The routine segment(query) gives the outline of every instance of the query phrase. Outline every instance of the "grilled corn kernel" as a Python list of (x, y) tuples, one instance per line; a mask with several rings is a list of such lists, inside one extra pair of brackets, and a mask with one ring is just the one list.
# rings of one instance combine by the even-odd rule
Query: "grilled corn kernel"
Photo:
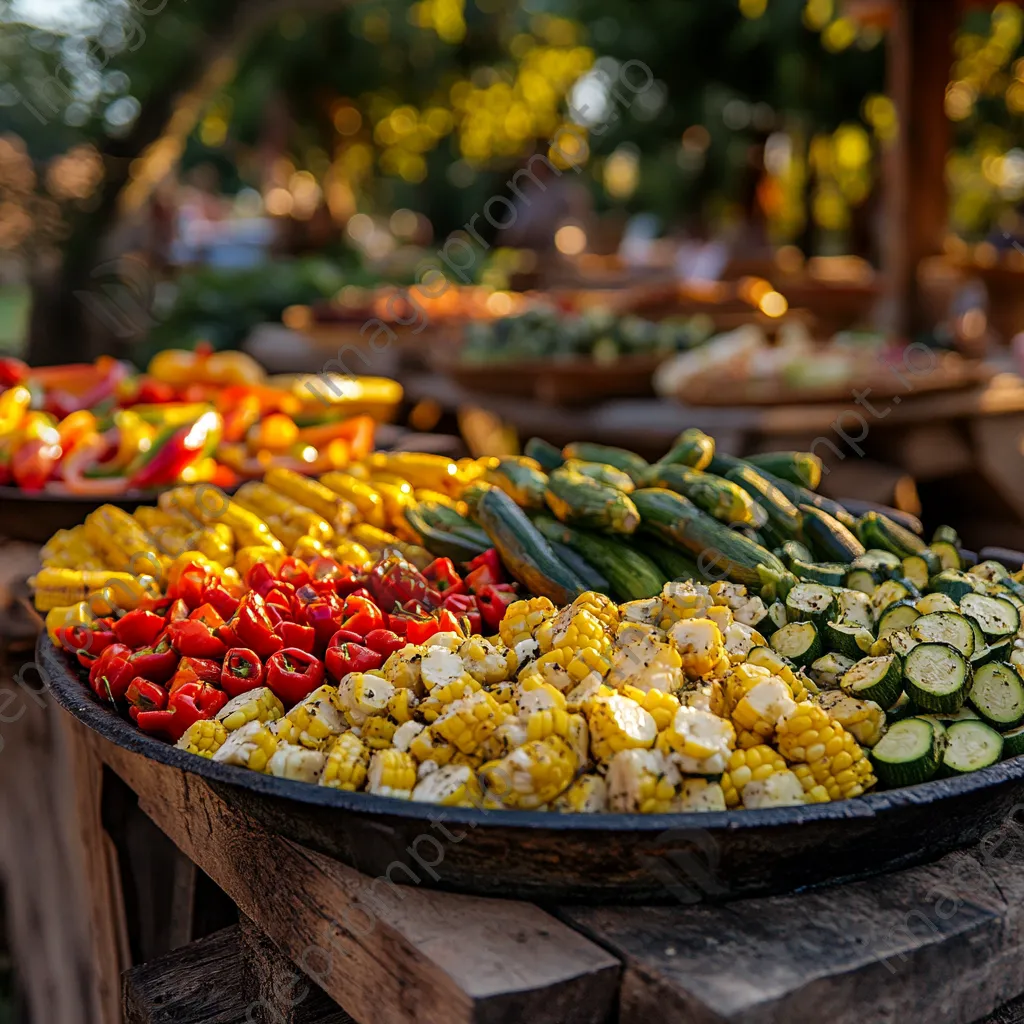
[(651, 714), (654, 719), (659, 732), (669, 727), (681, 705), (677, 697), (657, 689), (651, 689), (646, 692), (638, 688), (626, 685), (621, 691), (622, 695), (635, 701), (642, 707)]
[(214, 720), (201, 720), (193, 723), (177, 742), (176, 746), (181, 749), (205, 758), (211, 758), (224, 744), (228, 736), (228, 731), (222, 723)]
[(394, 694), (394, 689), (388, 681), (378, 676), (367, 673), (352, 672), (345, 676), (340, 683), (336, 700), (349, 724), (353, 726), (361, 726), (370, 716), (386, 714), (389, 701)]
[(719, 774), (724, 771), (735, 744), (735, 732), (730, 722), (708, 712), (689, 707), (682, 707), (676, 714), (671, 724), (659, 737), (659, 748), (674, 753), (682, 770), (688, 774)]
[(774, 737), (776, 724), (781, 717), (791, 712), (796, 705), (791, 696), (791, 691), (781, 679), (770, 678), (755, 685), (740, 698), (733, 710), (731, 718), (738, 731), (751, 734), (755, 739), (752, 743), (742, 742), (741, 745), (755, 745), (762, 740), (770, 739)]
[(669, 629), (669, 638), (681, 655), (683, 669), (689, 678), (698, 678), (712, 672), (721, 660), (726, 659), (726, 655), (723, 638), (717, 625), (711, 619), (694, 617), (680, 620)]
[(677, 621), (693, 618), (705, 618), (707, 611), (715, 603), (707, 587), (690, 581), (680, 582), (670, 581), (664, 585), (661, 597), (662, 603), (662, 619), (660, 625), (664, 628), (668, 628)]
[(586, 774), (579, 777), (554, 803), (553, 809), (562, 813), (603, 813), (608, 807), (608, 788), (604, 778), (596, 774)]
[(432, 762), (438, 765), (444, 765), (451, 761), (456, 749), (451, 743), (434, 732), (432, 726), (428, 726), (413, 737), (409, 742), (408, 751), (421, 763)]
[(480, 770), (480, 776), (486, 787), (488, 796), (503, 806), (527, 809), (534, 809), (550, 802), (570, 786), (577, 771), (578, 763), (570, 745), (560, 737), (552, 736), (546, 739), (527, 742), (501, 759), (484, 764)]
[(602, 623), (608, 632), (613, 633), (620, 623), (620, 614), (618, 606), (606, 595), (595, 592), (585, 592), (577, 597), (572, 603), (572, 607), (577, 610), (586, 610)]
[(315, 690), (303, 701), (286, 714), (278, 730), (278, 737), (284, 741), (313, 749), (322, 749), (331, 738), (343, 732), (347, 727), (336, 704), (337, 688), (326, 684)]
[(267, 471), (264, 483), (284, 496), (322, 516), (328, 523), (335, 527), (346, 527), (353, 519), (354, 507), (337, 493), (317, 481), (309, 479), (291, 470), (276, 468)]
[(335, 737), (328, 746), (326, 752), (327, 756), (323, 772), (319, 780), (319, 785), (327, 787), (352, 791), (359, 791), (366, 781), (370, 752), (360, 739), (351, 732), (347, 732)]
[(579, 764), (584, 765), (588, 759), (589, 745), (589, 732), (586, 720), (581, 714), (571, 714), (559, 708), (546, 708), (527, 713), (523, 718), (527, 741), (544, 739), (550, 736), (558, 736), (565, 740), (573, 750)]
[(557, 613), (552, 602), (546, 596), (513, 602), (507, 609), (499, 627), (499, 634), (502, 641), (506, 646), (513, 648), (522, 640), (536, 638), (536, 634), (541, 625)]
[(216, 716), (230, 734), (253, 722), (268, 724), (275, 722), (284, 716), (285, 710), (279, 698), (268, 687), (260, 687), (244, 693), (230, 700)]
[(399, 725), (406, 723), (412, 720), (417, 701), (411, 690), (403, 687), (396, 687), (387, 704), (387, 713), (389, 718)]
[(592, 751), (596, 759), (607, 762), (621, 750), (637, 748), (651, 748), (657, 736), (657, 726), (654, 717), (636, 702), (620, 695), (598, 696), (591, 702), (587, 715), (590, 733)]
[(862, 747), (873, 747), (885, 732), (885, 713), (881, 707), (872, 701), (860, 700), (838, 690), (819, 694), (814, 700), (826, 713), (830, 719), (840, 724)]
[(794, 772), (787, 770), (774, 773), (763, 780), (752, 781), (745, 786), (742, 794), (743, 806), (747, 809), (787, 806), (798, 806), (808, 802), (808, 797), (805, 793), (800, 780)]
[(517, 666), (515, 655), (509, 648), (502, 646), (498, 647), (482, 637), (474, 636), (460, 643), (458, 654), (463, 663), (465, 670), (480, 684), (494, 684), (506, 680), (515, 673)]
[(417, 782), (417, 771), (416, 762), (411, 754), (392, 749), (375, 751), (371, 757), (367, 780), (367, 791), (379, 795), (409, 800)]
[(419, 693), (424, 692), (426, 687), (422, 679), (421, 664), (425, 649), (416, 645), (407, 645), (391, 654), (385, 663), (382, 670), (384, 677), (397, 688), (406, 688)]
[(609, 809), (616, 812), (649, 814), (670, 812), (674, 809), (683, 779), (677, 767), (659, 751), (631, 749), (618, 752), (611, 760), (607, 776)]
[(779, 753), (769, 746), (762, 744), (745, 749), (733, 751), (729, 758), (728, 769), (723, 775), (721, 782), (727, 806), (734, 807), (741, 805), (744, 787), (751, 781), (761, 782), (778, 772), (787, 770), (786, 762)]
[(277, 777), (312, 784), (318, 783), (323, 773), (327, 756), (323, 751), (285, 742), (279, 742), (268, 763), (267, 773)]
[(385, 509), (382, 497), (370, 484), (344, 472), (329, 472), (320, 478), (320, 482), (341, 497), (355, 506), (364, 522), (382, 529), (385, 524)]
[(504, 719), (505, 713), (490, 694), (484, 691), (480, 691), (449, 705), (431, 727), (431, 731), (439, 737), (448, 741), (462, 753), (474, 754), (494, 732)]
[(367, 719), (360, 728), (361, 736), (366, 745), (374, 749), (384, 749), (393, 745), (393, 738), (398, 727), (395, 723), (384, 717), (375, 716)]
[(262, 773), (266, 772), (271, 758), (278, 745), (278, 740), (269, 726), (257, 720), (248, 722), (229, 734), (226, 740), (212, 756), (214, 761), (247, 768)]
[(481, 787), (475, 770), (471, 766), (463, 764), (450, 764), (430, 773), (417, 782), (412, 794), (412, 801), (431, 803), (447, 806), (467, 807), (480, 806), (482, 801)]

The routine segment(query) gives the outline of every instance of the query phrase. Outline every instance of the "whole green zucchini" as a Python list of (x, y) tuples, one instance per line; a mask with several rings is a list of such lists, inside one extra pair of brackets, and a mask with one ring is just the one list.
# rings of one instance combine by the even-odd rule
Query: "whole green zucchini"
[(923, 551), (926, 545), (922, 538), (885, 516), (873, 511), (869, 511), (861, 517), (857, 524), (857, 533), (866, 546), (889, 551), (902, 559)]
[(855, 528), (857, 521), (842, 504), (819, 494), (809, 489), (791, 482), (762, 469), (760, 475), (773, 484), (796, 506), (808, 505), (823, 511), (837, 520), (850, 530)]
[(701, 582), (702, 578), (694, 561), (677, 547), (647, 535), (641, 535), (634, 538), (634, 544), (643, 553), (649, 557), (670, 580), (684, 582), (690, 580)]
[(524, 454), (535, 460), (544, 471), (549, 473), (563, 464), (564, 460), (558, 448), (544, 440), (535, 437), (528, 440), (524, 448)]
[(546, 517), (540, 516), (535, 518), (535, 524), (548, 540), (569, 547), (606, 576), (611, 585), (612, 593), (621, 600), (636, 600), (658, 596), (668, 578), (651, 559), (633, 547), (607, 536), (576, 529)]
[(577, 472), (607, 486), (615, 488), (627, 494), (631, 493), (636, 488), (632, 479), (627, 473), (607, 464), (592, 463), (574, 459), (569, 459), (564, 464), (564, 468), (570, 471)]
[(745, 460), (758, 469), (766, 471), (793, 484), (815, 490), (820, 484), (823, 466), (820, 458), (812, 453), (806, 452), (783, 451), (765, 453), (748, 456)]
[(555, 541), (548, 538), (553, 551), (560, 560), (577, 575), (590, 591), (596, 591), (610, 596), (612, 592), (611, 582), (593, 566), (585, 560), (583, 556), (567, 545)]
[(477, 518), (511, 575), (534, 595), (547, 597), (558, 605), (565, 605), (587, 589), (582, 580), (558, 559), (547, 541), (510, 497), (497, 487), (489, 487), (477, 503)]
[(801, 513), (779, 488), (773, 484), (754, 468), (746, 465), (740, 465), (728, 471), (726, 478), (743, 489), (764, 509), (773, 532), (785, 541), (799, 539), (802, 535), (803, 519)]
[(629, 496), (617, 489), (600, 483), (588, 477), (562, 467), (550, 474), (545, 495), (547, 504), (558, 520), (571, 525), (601, 529), (625, 535), (633, 534), (639, 524), (640, 518), (636, 508)]
[(543, 509), (545, 505), (545, 493), (548, 478), (536, 461), (526, 457), (502, 457), (497, 460), (497, 464), (486, 471), (483, 478), (486, 482), (500, 488), (514, 500), (520, 507), (530, 509)]
[(471, 520), (463, 516), (453, 508), (440, 502), (430, 501), (424, 501), (416, 504), (415, 508), (424, 522), (433, 528), (466, 533), (467, 535), (485, 536), (482, 530)]
[(633, 495), (645, 531), (671, 543), (679, 544), (697, 557), (697, 566), (701, 574), (714, 578), (724, 574), (736, 582), (759, 587), (763, 576), (758, 571), (759, 566), (771, 573), (782, 575), (787, 571), (782, 562), (769, 551), (717, 522), (684, 497), (667, 489), (641, 489)]
[(865, 552), (864, 545), (843, 523), (822, 510), (809, 505), (801, 505), (800, 509), (803, 514), (804, 536), (817, 555), (826, 561), (851, 562)]
[(421, 544), (436, 556), (449, 558), (458, 563), (465, 563), (481, 554), (492, 546), (490, 539), (484, 531), (470, 525), (469, 529), (464, 531), (431, 524), (423, 515), (420, 505), (405, 510), (405, 518), (408, 525), (418, 536)]
[(706, 470), (710, 465), (715, 453), (715, 442), (713, 438), (697, 428), (689, 428), (679, 435), (673, 443), (672, 448), (654, 465), (683, 465), (696, 470)]
[(849, 499), (844, 497), (842, 501), (843, 506), (854, 516), (860, 516), (872, 511), (876, 512), (890, 519), (894, 522), (919, 536), (923, 536), (924, 528), (920, 519), (912, 514), (877, 503), (854, 499)]
[(576, 442), (566, 446), (562, 451), (563, 458), (610, 465), (627, 473), (637, 486), (643, 486), (645, 472), (649, 469), (649, 463), (638, 455), (624, 449), (586, 442)]
[(767, 514), (742, 487), (729, 480), (680, 465), (659, 465), (652, 468), (649, 478), (651, 487), (663, 487), (683, 495), (704, 511), (726, 525), (737, 524), (759, 528), (767, 522)]

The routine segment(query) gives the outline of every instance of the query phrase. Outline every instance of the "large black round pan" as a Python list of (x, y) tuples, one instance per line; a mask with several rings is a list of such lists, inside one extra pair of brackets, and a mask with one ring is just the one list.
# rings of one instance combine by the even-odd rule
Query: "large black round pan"
[(143, 734), (93, 697), (65, 656), (43, 636), (38, 647), (39, 664), (59, 703), (85, 724), (116, 744), (165, 764), (199, 775), (228, 803), (279, 834), (341, 860), (374, 878), (482, 895), (565, 902), (644, 903), (698, 902), (794, 891), (803, 887), (870, 875), (934, 859), (955, 848), (971, 844), (999, 825), (1024, 794), (1024, 756), (969, 775), (831, 804), (735, 812), (649, 816), (618, 814), (580, 815), (446, 808), (357, 793), (348, 793), (265, 776), (195, 757)]

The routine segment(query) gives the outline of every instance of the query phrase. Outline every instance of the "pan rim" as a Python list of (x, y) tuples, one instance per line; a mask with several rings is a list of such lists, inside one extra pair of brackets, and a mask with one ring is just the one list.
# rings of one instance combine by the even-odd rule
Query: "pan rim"
[(876, 817), (910, 807), (935, 804), (1024, 778), (1024, 754), (971, 773), (839, 801), (805, 806), (650, 815), (619, 813), (579, 814), (521, 810), (485, 810), (418, 803), (361, 792), (349, 792), (265, 775), (193, 755), (143, 733), (112, 709), (99, 703), (81, 680), (77, 672), (44, 632), (36, 643), (37, 667), (58, 704), (91, 730), (123, 749), (214, 783), (247, 790), (258, 795), (324, 809), (370, 816), (391, 816), (423, 821), (428, 828), (434, 822), (472, 827), (593, 833), (608, 832), (634, 832), (640, 839), (678, 831), (737, 831)]

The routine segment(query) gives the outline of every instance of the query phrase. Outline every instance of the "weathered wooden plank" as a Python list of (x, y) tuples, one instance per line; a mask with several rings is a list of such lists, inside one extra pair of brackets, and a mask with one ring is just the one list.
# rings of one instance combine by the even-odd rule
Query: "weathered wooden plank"
[(559, 916), (623, 958), (626, 963), (619, 1008), (622, 1021), (752, 1024), (761, 1021), (829, 1020), (830, 1024), (922, 1020), (935, 1024), (965, 1024), (983, 1017), (1024, 991), (1024, 847), (1024, 832), (1013, 828), (986, 838), (978, 852), (950, 854), (937, 863), (831, 889), (723, 905), (634, 909), (564, 907)]
[(119, 749), (90, 734), (89, 739), (103, 758), (138, 794), (141, 807), (238, 905), (286, 956), (356, 1019), (382, 1024), (452, 1024), (459, 1021), (500, 1024), (529, 1020), (533, 1024), (602, 1024), (613, 1010), (621, 966), (616, 959), (534, 905), (437, 893), (366, 878), (348, 867), (275, 836), (231, 808), (201, 780)]

